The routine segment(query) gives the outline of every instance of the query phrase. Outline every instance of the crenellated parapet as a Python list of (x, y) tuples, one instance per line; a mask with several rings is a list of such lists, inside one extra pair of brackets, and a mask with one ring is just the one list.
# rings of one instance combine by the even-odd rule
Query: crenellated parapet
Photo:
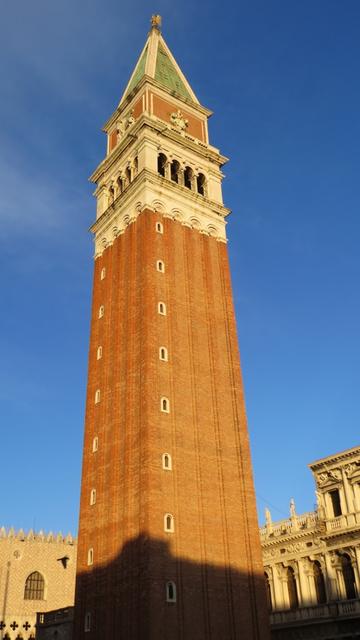
[(3, 525), (0, 529), (0, 540), (3, 539), (15, 540), (23, 542), (44, 543), (44, 542), (61, 544), (66, 545), (76, 545), (77, 540), (69, 532), (65, 537), (62, 532), (54, 533), (51, 531), (47, 533), (41, 530), (37, 532), (32, 529), (26, 532), (22, 529), (16, 530), (12, 527), (7, 529)]

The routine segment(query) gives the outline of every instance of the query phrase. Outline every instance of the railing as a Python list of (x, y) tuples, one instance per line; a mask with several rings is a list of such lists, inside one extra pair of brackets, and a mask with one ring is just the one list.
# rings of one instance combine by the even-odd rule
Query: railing
[(274, 522), (260, 527), (260, 537), (262, 542), (270, 537), (278, 537), (296, 532), (300, 530), (309, 530), (317, 528), (322, 522), (327, 532), (344, 530), (350, 528), (356, 527), (360, 525), (360, 512), (355, 512), (344, 514), (334, 518), (329, 519), (325, 519), (319, 516), (317, 512), (308, 512), (303, 514), (294, 516), (290, 518)]
[(318, 514), (315, 512), (308, 512), (298, 516), (298, 515), (263, 526), (260, 529), (260, 536), (262, 540), (270, 536), (277, 537), (298, 531), (298, 530), (313, 529), (317, 527), (319, 520)]
[(360, 512), (354, 512), (352, 513), (344, 514), (334, 518), (326, 520), (326, 530), (329, 531), (339, 530), (354, 527), (360, 524)]
[(360, 616), (360, 599), (354, 599), (354, 600), (330, 602), (331, 603), (317, 605), (306, 607), (302, 607), (292, 610), (273, 611), (270, 615), (270, 621), (271, 625), (275, 625), (288, 624), (294, 622), (305, 622), (311, 620), (329, 618), (329, 619), (341, 617)]

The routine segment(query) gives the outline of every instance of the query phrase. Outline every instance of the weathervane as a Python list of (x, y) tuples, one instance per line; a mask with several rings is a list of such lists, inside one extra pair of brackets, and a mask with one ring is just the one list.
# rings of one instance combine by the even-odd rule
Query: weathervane
[(154, 28), (160, 31), (161, 29), (162, 19), (160, 15), (156, 14), (153, 14), (151, 18), (151, 25), (154, 30)]

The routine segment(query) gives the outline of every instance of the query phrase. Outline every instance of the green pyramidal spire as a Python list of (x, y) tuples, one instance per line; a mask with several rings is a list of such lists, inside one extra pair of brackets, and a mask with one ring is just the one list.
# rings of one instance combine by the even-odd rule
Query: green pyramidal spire
[(130, 80), (120, 101), (120, 105), (133, 90), (145, 75), (152, 78), (166, 90), (177, 95), (178, 97), (200, 104), (189, 84), (164, 40), (161, 34), (160, 29), (161, 20), (159, 16), (152, 16), (152, 27), (145, 45), (132, 74)]

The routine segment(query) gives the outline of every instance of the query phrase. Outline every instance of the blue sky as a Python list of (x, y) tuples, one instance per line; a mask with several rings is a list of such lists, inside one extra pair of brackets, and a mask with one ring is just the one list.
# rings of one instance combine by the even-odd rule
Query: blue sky
[(105, 153), (105, 138), (99, 129), (116, 106), (146, 38), (151, 13), (163, 14), (163, 35), (202, 103), (216, 112), (210, 122), (211, 142), (232, 160), (225, 168), (224, 199), (233, 212), (228, 225), (230, 258), (260, 517), (267, 503), (275, 519), (287, 516), (290, 496), (294, 496), (298, 512), (313, 509), (313, 485), (307, 462), (359, 444), (360, 312), (359, 296), (360, 112), (359, 58), (360, 5), (358, 0), (250, 1), (197, 2), (136, 2), (136, 12), (131, 4), (112, 0), (3, 1), (0, 49), (0, 170), (1, 208), (0, 245), (2, 284), (0, 395), (1, 399), (1, 444), (0, 525), (76, 532), (77, 526), (92, 273), (92, 240), (87, 230), (96, 215), (88, 177)]

